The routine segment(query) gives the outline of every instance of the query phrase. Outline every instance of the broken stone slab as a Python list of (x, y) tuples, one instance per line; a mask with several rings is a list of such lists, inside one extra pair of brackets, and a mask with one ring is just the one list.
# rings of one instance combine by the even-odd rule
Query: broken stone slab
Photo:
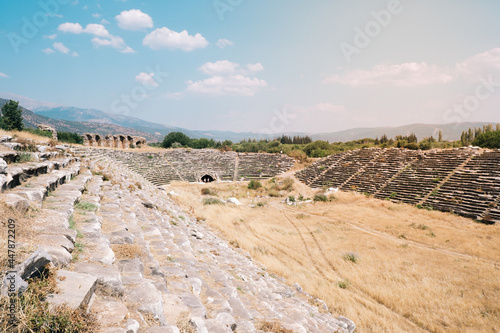
[(215, 319), (219, 324), (226, 328), (230, 329), (230, 331), (236, 331), (234, 330), (238, 327), (237, 326), (236, 322), (233, 316), (228, 313), (226, 313), (222, 312), (217, 315)]
[(97, 277), (87, 274), (64, 270), (57, 270), (56, 275), (58, 294), (51, 294), (47, 295), (47, 300), (49, 304), (49, 309), (52, 309), (58, 306), (65, 304), (70, 308), (74, 310), (80, 307), (86, 306), (90, 309), (94, 300), (94, 294), (97, 284)]
[(150, 280), (144, 279), (142, 283), (128, 286), (125, 290), (125, 299), (130, 303), (136, 304), (138, 311), (142, 313), (147, 313), (153, 315), (154, 318), (159, 321), (161, 325), (165, 325), (166, 322), (164, 312), (163, 302), (161, 292), (159, 292)]
[(16, 194), (8, 193), (10, 194), (7, 194), (3, 195), (2, 201), (4, 201), (7, 205), (7, 206), (11, 207), (19, 212), (23, 214), (28, 210), (29, 206), (29, 201), (21, 196)]
[(48, 264), (52, 261), (52, 258), (48, 252), (42, 249), (39, 249), (32, 254), (24, 261), (18, 266), (15, 269), (21, 277), (23, 279), (28, 279), (37, 276), (45, 267)]
[(191, 317), (189, 322), (194, 328), (197, 333), (207, 333), (209, 332), (206, 327), (205, 324), (204, 320), (200, 317)]
[(101, 237), (92, 239), (95, 245), (89, 248), (87, 252), (90, 257), (90, 260), (93, 262), (101, 263), (108, 266), (112, 265), (115, 261), (115, 255), (111, 248), (110, 248), (108, 240), (102, 234)]
[(70, 263), (72, 259), (72, 255), (64, 248), (59, 246), (43, 245), (38, 249), (42, 249), (46, 251), (52, 258), (52, 262), (56, 267), (63, 268), (70, 264)]
[(354, 322), (347, 318), (342, 316), (340, 316), (336, 319), (340, 322), (344, 323), (347, 326), (343, 328), (346, 328), (349, 333), (355, 332), (356, 326), (354, 323)]
[(5, 162), (3, 158), (0, 158), (0, 174), (7, 174), (7, 165), (6, 160)]
[(109, 236), (110, 245), (111, 244), (133, 244), (135, 239), (135, 235), (125, 230), (120, 230), (122, 231), (118, 231), (112, 232)]
[(0, 295), (6, 297), (11, 293), (15, 293), (22, 294), (28, 287), (28, 283), (21, 278), (20, 274), (16, 271), (10, 271), (6, 275), (0, 283)]
[(59, 234), (40, 234), (35, 237), (35, 243), (42, 245), (59, 246), (63, 247), (65, 249), (70, 253), (72, 253), (74, 249), (74, 243), (69, 240), (68, 238), (63, 235)]
[(127, 307), (120, 302), (112, 301), (96, 300), (92, 306), (93, 311), (97, 314), (97, 318), (99, 322), (102, 326), (106, 326), (119, 325), (126, 317), (128, 313)]
[(140, 326), (139, 322), (134, 319), (129, 319), (128, 321), (127, 319), (125, 330), (128, 333), (138, 333)]
[(149, 328), (144, 332), (149, 333), (180, 333), (180, 330), (175, 326), (161, 326), (157, 327), (151, 327)]
[(122, 296), (124, 292), (124, 288), (121, 277), (120, 272), (116, 268), (112, 267), (108, 267), (96, 264), (81, 262), (75, 263), (75, 271), (82, 273), (90, 274), (97, 277), (97, 284), (96, 291), (105, 295), (114, 296)]
[(172, 294), (167, 294), (163, 293), (162, 296), (163, 303), (165, 316), (168, 323), (175, 323), (181, 314), (190, 310), (186, 305), (182, 304), (182, 301), (178, 295)]
[(199, 298), (194, 295), (190, 293), (185, 293), (181, 295), (180, 294), (181, 301), (182, 299), (183, 304), (189, 308), (191, 313), (194, 317), (206, 318), (207, 314), (206, 308), (204, 306), (201, 302)]

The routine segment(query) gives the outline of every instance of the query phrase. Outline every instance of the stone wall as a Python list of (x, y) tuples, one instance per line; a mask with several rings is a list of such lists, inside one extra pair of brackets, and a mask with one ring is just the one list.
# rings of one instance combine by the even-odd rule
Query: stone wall
[(116, 135), (108, 135), (104, 136), (99, 134), (94, 134), (86, 133), (82, 135), (85, 146), (96, 147), (101, 147), (120, 148), (124, 149), (128, 148), (132, 146), (138, 146), (146, 144), (146, 139), (143, 137), (124, 135), (120, 134)]

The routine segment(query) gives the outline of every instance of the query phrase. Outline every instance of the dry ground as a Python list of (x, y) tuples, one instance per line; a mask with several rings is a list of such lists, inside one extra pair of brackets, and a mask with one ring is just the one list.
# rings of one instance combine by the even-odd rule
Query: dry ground
[[(281, 203), (285, 196), (301, 194), (305, 197), (313, 197), (316, 192), (295, 180), (293, 191), (280, 198), (268, 198), (266, 189), (247, 190), (247, 183), (192, 184), (176, 183), (166, 186), (167, 191), (173, 190), (181, 195), (173, 197), (184, 209), (221, 232), (228, 242), (248, 252), (272, 272), (286, 278), (290, 286), (297, 282), (308, 292), (325, 300), (334, 316), (343, 315), (353, 320), (358, 326), (357, 332), (500, 332), (500, 225), (487, 226), (461, 217), (435, 211), (420, 210), (412, 206), (373, 199), (354, 193), (337, 192), (333, 201), (326, 203), (313, 203), (291, 206)], [(216, 192), (216, 198), (225, 199), (236, 196), (244, 205), (204, 205), (201, 189), (207, 187)], [(267, 181), (262, 181), (264, 187), (271, 187)]]

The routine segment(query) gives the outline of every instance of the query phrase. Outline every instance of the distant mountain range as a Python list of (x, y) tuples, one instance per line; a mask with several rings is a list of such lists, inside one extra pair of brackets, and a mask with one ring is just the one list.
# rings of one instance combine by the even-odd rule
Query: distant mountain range
[[(146, 121), (134, 117), (107, 113), (100, 110), (61, 106), (54, 103), (37, 101), (26, 97), (8, 93), (0, 93), (0, 101), (0, 107), (11, 99), (19, 101), (23, 108), (23, 117), (26, 125), (33, 128), (38, 124), (45, 124), (53, 127), (59, 131), (75, 132), (80, 134), (87, 133), (95, 133), (103, 135), (112, 134), (126, 134), (145, 137), (149, 142), (160, 142), (166, 134), (175, 131), (182, 132), (192, 138), (207, 138), (221, 141), (226, 140), (237, 142), (244, 139), (253, 138), (257, 139), (270, 137), (264, 134), (251, 132), (209, 131), (190, 130)], [(408, 135), (414, 132), (418, 139), (431, 136), (437, 137), (440, 129), (443, 133), (443, 140), (459, 140), (462, 132), (475, 127), (481, 127), (489, 122), (465, 122), (452, 124), (414, 124), (396, 127), (358, 128), (335, 132), (327, 133), (287, 132), (282, 134), (290, 136), (309, 136), (314, 140), (323, 140), (331, 142), (348, 141), (366, 138), (379, 138), (385, 134), (390, 138), (400, 135)]]

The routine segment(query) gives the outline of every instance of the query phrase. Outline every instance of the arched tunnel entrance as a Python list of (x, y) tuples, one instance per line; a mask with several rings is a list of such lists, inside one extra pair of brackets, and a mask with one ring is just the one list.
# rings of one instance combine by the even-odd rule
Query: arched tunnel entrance
[(215, 179), (211, 176), (207, 174), (201, 177), (201, 181), (205, 183), (209, 183), (215, 181)]

